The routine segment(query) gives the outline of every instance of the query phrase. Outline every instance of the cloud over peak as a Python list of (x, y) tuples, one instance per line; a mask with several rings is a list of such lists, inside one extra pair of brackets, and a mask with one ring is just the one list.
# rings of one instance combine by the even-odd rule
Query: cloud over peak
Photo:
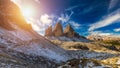
[(113, 30), (116, 32), (120, 32), (120, 28), (117, 28)]
[(90, 35), (99, 36), (108, 36), (113, 34), (111, 33), (99, 31), (92, 31), (91, 30)]
[(70, 21), (69, 24), (71, 24), (75, 29), (79, 29), (81, 25), (82, 24), (79, 24), (74, 21)]
[(44, 24), (50, 25), (52, 22), (52, 20), (50, 16), (46, 14), (45, 14), (40, 17), (40, 21)]

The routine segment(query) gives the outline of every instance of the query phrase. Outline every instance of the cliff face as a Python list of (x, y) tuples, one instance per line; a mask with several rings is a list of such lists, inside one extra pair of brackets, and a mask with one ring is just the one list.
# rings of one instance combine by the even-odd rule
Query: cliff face
[(74, 37), (74, 33), (75, 33), (73, 29), (70, 25), (67, 25), (67, 26), (64, 31), (64, 35), (68, 37)]
[(76, 32), (74, 30), (71, 26), (72, 25), (67, 25), (66, 29), (64, 31), (64, 35), (67, 37), (72, 38), (73, 37), (80, 38), (80, 35)]
[(50, 36), (59, 37), (64, 36), (70, 38), (79, 38), (81, 37), (86, 38), (82, 36), (81, 36), (76, 32), (74, 30), (71, 26), (71, 25), (68, 24), (63, 32), (63, 28), (61, 24), (59, 23), (57, 23), (54, 28), (53, 30), (52, 27), (53, 26), (48, 27), (45, 31), (45, 36)]
[(52, 27), (51, 25), (50, 27), (48, 27), (45, 31), (45, 36), (53, 36)]
[(58, 22), (55, 26), (53, 30), (53, 31), (54, 36), (58, 36), (56, 37), (61, 36), (63, 35), (63, 28), (61, 24), (61, 23)]
[(81, 36), (76, 32), (75, 31), (72, 27), (72, 26), (68, 24), (63, 32), (63, 28), (61, 24), (59, 23), (57, 23), (54, 28), (53, 30), (51, 26), (46, 29), (45, 32), (45, 37), (50, 40), (54, 40), (67, 41), (75, 41), (80, 42), (78, 41), (83, 42), (89, 42), (88, 38), (87, 40), (86, 37), (82, 36)]

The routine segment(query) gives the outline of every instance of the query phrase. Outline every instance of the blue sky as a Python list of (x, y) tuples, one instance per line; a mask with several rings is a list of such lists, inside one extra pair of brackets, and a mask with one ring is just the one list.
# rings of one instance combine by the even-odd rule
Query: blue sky
[(86, 36), (90, 34), (93, 34), (98, 32), (100, 35), (100, 33), (105, 34), (120, 34), (120, 0), (11, 0), (14, 2), (22, 9), (24, 8), (25, 10), (25, 6), (30, 6), (34, 7), (35, 12), (34, 15), (31, 16), (25, 19), (33, 25), (33, 28), (41, 34), (44, 34), (44, 30), (49, 26), (52, 25), (54, 26), (59, 20), (64, 27), (68, 24), (68, 23), (72, 25), (72, 26), (75, 30), (76, 31), (81, 35)]

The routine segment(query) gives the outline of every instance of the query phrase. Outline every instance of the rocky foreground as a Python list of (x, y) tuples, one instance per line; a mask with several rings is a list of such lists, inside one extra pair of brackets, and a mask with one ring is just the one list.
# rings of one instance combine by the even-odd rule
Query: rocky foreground
[(68, 68), (119, 68), (120, 66), (120, 46), (116, 45), (113, 46), (113, 45), (102, 42), (86, 42), (88, 43), (84, 42), (69, 42), (56, 40), (52, 40), (52, 42), (56, 44), (69, 51), (72, 55), (72, 56), (76, 57), (73, 59), (66, 62), (68, 63), (66, 63), (61, 66), (59, 67), (61, 68), (65, 68), (63, 67)]

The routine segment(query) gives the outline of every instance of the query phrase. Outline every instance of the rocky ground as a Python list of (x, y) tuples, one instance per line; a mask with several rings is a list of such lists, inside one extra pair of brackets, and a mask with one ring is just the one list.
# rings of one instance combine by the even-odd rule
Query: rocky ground
[(120, 53), (119, 48), (120, 46), (116, 45), (118, 46), (114, 45), (114, 46), (110, 44), (108, 44), (101, 42), (87, 42), (89, 43), (83, 42), (68, 42), (64, 41), (52, 40), (52, 42), (56, 44), (69, 51), (72, 55), (73, 56), (75, 56), (73, 57), (78, 59), (74, 59), (70, 60), (66, 63), (59, 67), (60, 68), (119, 68), (120, 66)]

